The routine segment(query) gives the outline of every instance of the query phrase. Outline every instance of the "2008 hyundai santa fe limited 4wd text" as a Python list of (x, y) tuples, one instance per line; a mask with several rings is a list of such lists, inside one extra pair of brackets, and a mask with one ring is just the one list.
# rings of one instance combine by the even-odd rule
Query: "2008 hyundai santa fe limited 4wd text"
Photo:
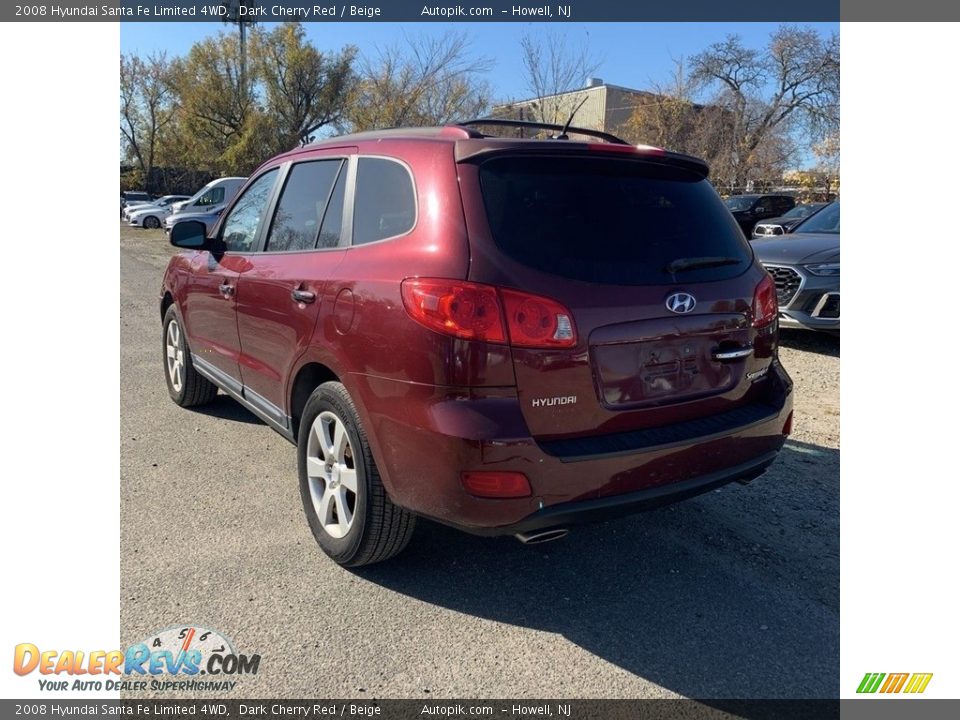
[(352, 567), (389, 559), (408, 544), (417, 515), (483, 535), (513, 534), (526, 543), (562, 537), (573, 523), (642, 510), (696, 495), (732, 481), (748, 482), (768, 468), (792, 427), (792, 384), (777, 357), (778, 310), (775, 287), (707, 178), (708, 167), (696, 158), (631, 144), (603, 132), (515, 122), (509, 134), (551, 134), (545, 139), (494, 137), (495, 120), (439, 128), (397, 129), (326, 139), (275, 157), (256, 170), (208, 234), (201, 223), (182, 221), (171, 230), (171, 242), (182, 250), (169, 263), (162, 287), (163, 355), (169, 394), (184, 408), (211, 401), (220, 388), (297, 445), (301, 497), (310, 527), (321, 548), (338, 563)]

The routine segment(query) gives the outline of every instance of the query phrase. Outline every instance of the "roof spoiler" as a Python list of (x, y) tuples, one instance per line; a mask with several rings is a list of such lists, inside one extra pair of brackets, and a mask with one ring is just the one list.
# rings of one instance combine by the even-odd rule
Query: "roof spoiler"
[(568, 142), (547, 143), (540, 141), (485, 138), (456, 141), (455, 146), (455, 161), (459, 163), (481, 160), (498, 156), (537, 155), (593, 157), (602, 156), (626, 159), (675, 167), (692, 173), (701, 178), (707, 178), (709, 174), (709, 167), (706, 162), (696, 157), (645, 146), (619, 145), (611, 145), (595, 143)]

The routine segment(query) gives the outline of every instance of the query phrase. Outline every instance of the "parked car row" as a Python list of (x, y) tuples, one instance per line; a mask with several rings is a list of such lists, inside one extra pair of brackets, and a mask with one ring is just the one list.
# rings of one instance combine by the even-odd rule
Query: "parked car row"
[(776, 217), (761, 221), (754, 226), (752, 233), (753, 238), (781, 235), (790, 232), (805, 219), (830, 204), (822, 202), (797, 205), (791, 210), (780, 217)]
[(183, 195), (168, 195), (152, 199), (147, 193), (129, 192), (121, 194), (121, 216), (131, 226), (152, 229), (163, 227), (167, 231), (177, 222), (189, 215), (192, 220), (207, 220), (211, 226), (227, 204), (231, 201), (246, 179), (238, 177), (227, 177), (212, 181), (191, 196)]
[(124, 218), (133, 226), (139, 226), (149, 229), (159, 228), (163, 219), (173, 212), (172, 208), (173, 204), (189, 198), (191, 196), (179, 195), (167, 195), (152, 201), (147, 201), (128, 203), (122, 213)]
[(746, 237), (750, 237), (754, 227), (759, 221), (780, 216), (793, 209), (796, 204), (795, 198), (789, 195), (773, 194), (748, 194), (729, 197), (725, 202)]
[(123, 217), (124, 211), (128, 204), (143, 202), (151, 202), (154, 198), (149, 193), (142, 191), (125, 191), (120, 193), (120, 210), (121, 218)]

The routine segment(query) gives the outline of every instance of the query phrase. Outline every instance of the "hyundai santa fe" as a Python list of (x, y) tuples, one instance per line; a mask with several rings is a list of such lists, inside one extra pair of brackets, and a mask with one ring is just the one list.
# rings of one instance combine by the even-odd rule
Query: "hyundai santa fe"
[(530, 124), (548, 139), (505, 138), (479, 132), (501, 123), (476, 121), (455, 126), (378, 131), (322, 140), (276, 157), (257, 169), (209, 232), (199, 222), (178, 222), (170, 241), (183, 251), (172, 258), (164, 276), (161, 303), (165, 376), (171, 399), (184, 408), (210, 402), (221, 389), (297, 446), (300, 494), (310, 528), (322, 550), (341, 565), (356, 566), (384, 560), (404, 549), (420, 516), (481, 535), (513, 534), (526, 543), (562, 537), (574, 523), (644, 510), (695, 495), (732, 481), (747, 482), (765, 472), (792, 429), (792, 383), (777, 359), (778, 308), (775, 287), (707, 178), (709, 168), (698, 159), (620, 140), (606, 133)]

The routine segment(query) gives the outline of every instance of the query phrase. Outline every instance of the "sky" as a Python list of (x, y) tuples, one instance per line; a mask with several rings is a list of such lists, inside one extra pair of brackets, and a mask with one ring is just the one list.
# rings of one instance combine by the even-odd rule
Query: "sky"
[[(466, 32), (471, 39), (474, 53), (491, 58), (495, 65), (485, 76), (495, 90), (495, 100), (525, 98), (528, 94), (520, 68), (519, 38), (526, 32), (554, 32), (565, 34), (574, 46), (585, 40), (601, 63), (596, 75), (608, 83), (640, 89), (668, 81), (673, 67), (673, 58), (690, 57), (729, 34), (739, 34), (748, 47), (763, 47), (779, 24), (773, 23), (478, 23), (453, 24), (454, 29)], [(452, 23), (329, 23), (304, 23), (308, 38), (321, 50), (336, 50), (348, 44), (356, 45), (363, 54), (375, 55), (378, 48), (391, 45), (406, 35), (440, 35), (450, 30)], [(230, 29), (222, 23), (149, 23), (123, 22), (121, 26), (121, 51), (127, 53), (148, 54), (156, 50), (164, 50), (171, 56), (184, 55), (196, 40)], [(839, 23), (811, 23), (823, 36), (839, 30)], [(265, 23), (261, 26), (269, 29), (277, 23)]]

